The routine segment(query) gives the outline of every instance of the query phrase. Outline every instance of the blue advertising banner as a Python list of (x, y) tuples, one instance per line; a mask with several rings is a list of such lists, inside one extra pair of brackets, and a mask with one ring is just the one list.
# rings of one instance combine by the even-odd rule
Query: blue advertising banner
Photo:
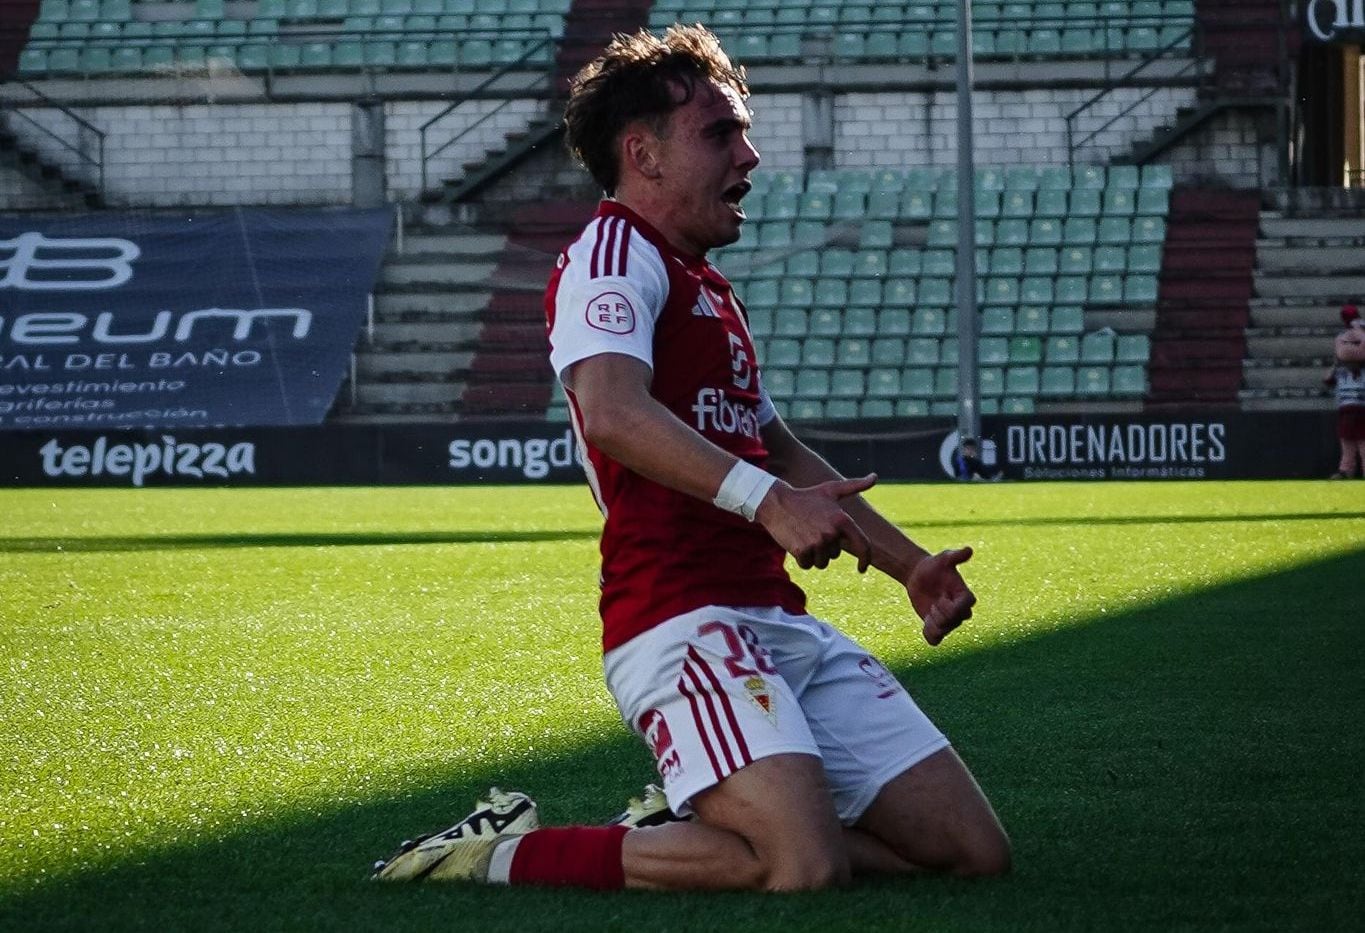
[(96, 429), (130, 427), (290, 426), (321, 423), (345, 375), (390, 234), (389, 210), (242, 210), (178, 215), (99, 214), (68, 216), (0, 216), (0, 429)]

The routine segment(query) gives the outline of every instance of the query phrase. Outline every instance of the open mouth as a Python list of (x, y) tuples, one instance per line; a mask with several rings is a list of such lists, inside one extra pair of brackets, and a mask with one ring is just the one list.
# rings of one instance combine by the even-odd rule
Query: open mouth
[(722, 194), (722, 201), (739, 213), (743, 213), (740, 203), (745, 196), (752, 190), (752, 183), (746, 180), (742, 180), (727, 188)]

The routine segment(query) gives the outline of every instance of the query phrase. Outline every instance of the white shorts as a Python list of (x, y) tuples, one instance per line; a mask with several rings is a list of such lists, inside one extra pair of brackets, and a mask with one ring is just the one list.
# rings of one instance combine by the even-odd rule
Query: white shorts
[(841, 822), (849, 826), (861, 816), (887, 782), (950, 743), (878, 660), (831, 626), (810, 615), (793, 615), (775, 607), (737, 608), (710, 606), (672, 618), (605, 654), (605, 679), (626, 723), (641, 736), (654, 755), (671, 809), (683, 816), (690, 810), (690, 799), (756, 759), (784, 753), (802, 753), (821, 757)]

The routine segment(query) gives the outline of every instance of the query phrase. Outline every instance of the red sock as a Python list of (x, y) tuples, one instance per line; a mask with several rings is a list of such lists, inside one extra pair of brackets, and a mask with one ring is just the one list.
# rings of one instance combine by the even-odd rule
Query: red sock
[(554, 886), (573, 886), (599, 890), (621, 890), (624, 886), (624, 871), (622, 863), (623, 838), (628, 831), (627, 827), (614, 825), (595, 827), (569, 827), (540, 829), (523, 836), (518, 843), (510, 865), (509, 883)]

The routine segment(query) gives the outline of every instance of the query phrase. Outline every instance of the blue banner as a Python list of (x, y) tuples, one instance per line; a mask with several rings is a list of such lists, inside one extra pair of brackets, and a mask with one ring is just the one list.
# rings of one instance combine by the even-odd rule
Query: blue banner
[(0, 429), (249, 426), (308, 425), (322, 422), (345, 375), (390, 234), (389, 210), (242, 210), (178, 215), (99, 214), (68, 216), (0, 216)]

